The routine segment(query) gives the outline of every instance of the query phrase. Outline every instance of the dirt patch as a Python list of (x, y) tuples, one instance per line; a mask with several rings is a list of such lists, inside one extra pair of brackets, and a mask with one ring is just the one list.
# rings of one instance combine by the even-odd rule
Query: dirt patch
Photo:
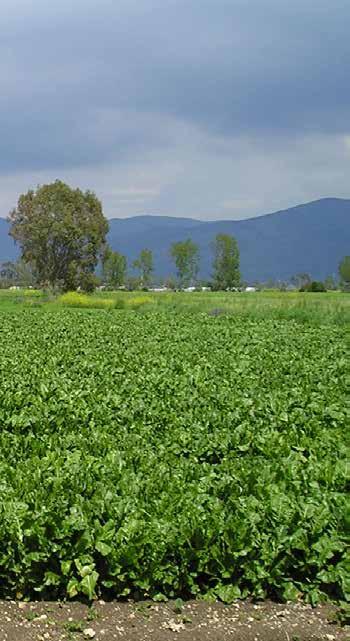
[(152, 602), (126, 603), (97, 601), (91, 608), (80, 603), (62, 603), (40, 602), (28, 603), (9, 601), (0, 601), (0, 641), (82, 641), (89, 638), (98, 641), (227, 641), (344, 641), (349, 638), (348, 630), (331, 622), (336, 610), (330, 606), (311, 607), (299, 604), (284, 605), (267, 602), (256, 604), (249, 602), (238, 602), (229, 606), (198, 601), (188, 602), (181, 607), (175, 603), (157, 604)]

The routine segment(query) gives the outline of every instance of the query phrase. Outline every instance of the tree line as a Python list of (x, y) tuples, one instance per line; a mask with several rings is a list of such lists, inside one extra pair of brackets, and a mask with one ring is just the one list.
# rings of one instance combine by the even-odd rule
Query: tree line
[[(106, 239), (108, 228), (108, 222), (103, 213), (101, 203), (93, 192), (74, 189), (58, 180), (51, 184), (41, 186), (20, 196), (17, 205), (9, 214), (10, 234), (21, 249), (21, 258), (17, 267), (10, 263), (2, 265), (2, 272), (11, 278), (17, 271), (36, 284), (66, 290), (73, 290), (79, 288), (85, 291), (92, 291), (98, 282), (96, 270), (100, 265), (102, 282), (111, 287), (120, 287), (126, 284), (128, 267), (126, 257), (108, 246)], [(239, 252), (236, 240), (231, 236), (219, 234), (213, 242), (213, 286), (218, 289), (225, 289), (240, 286), (239, 260)], [(190, 239), (172, 243), (169, 252), (176, 269), (178, 286), (182, 288), (197, 282), (199, 267), (199, 247)], [(133, 262), (132, 267), (138, 274), (137, 285), (148, 289), (152, 282), (154, 267), (153, 255), (151, 250), (144, 248)]]
[[(213, 289), (227, 289), (239, 287), (241, 279), (239, 268), (239, 251), (237, 242), (234, 237), (223, 234), (218, 234), (212, 244), (213, 258), (213, 279), (211, 285)], [(198, 279), (200, 255), (198, 246), (190, 239), (175, 242), (171, 245), (169, 253), (175, 265), (177, 278), (176, 284), (181, 289), (197, 283)], [(124, 255), (107, 247), (102, 258), (102, 276), (105, 283), (113, 287), (120, 287), (126, 284), (127, 278), (127, 260)], [(138, 270), (138, 276), (135, 284), (143, 288), (148, 288), (152, 283), (154, 269), (153, 252), (145, 247), (140, 253), (138, 257), (132, 264), (133, 269)], [(168, 279), (168, 284), (174, 287), (175, 283)]]
[[(0, 269), (0, 278), (13, 282), (17, 281), (66, 290), (80, 289), (91, 292), (99, 282), (95, 271), (100, 267), (102, 283), (110, 287), (121, 287), (126, 284), (128, 278), (128, 264), (125, 256), (109, 247), (106, 238), (109, 227), (103, 212), (101, 203), (93, 192), (73, 189), (63, 182), (58, 180), (53, 183), (41, 186), (20, 196), (16, 207), (9, 213), (10, 234), (21, 249), (21, 258), (17, 263), (5, 262)], [(213, 259), (211, 288), (217, 290), (237, 289), (241, 283), (239, 247), (235, 238), (227, 234), (218, 234), (211, 244)], [(197, 283), (200, 263), (199, 247), (189, 238), (172, 244), (169, 253), (175, 267), (177, 279), (176, 286), (183, 288)], [(153, 253), (145, 247), (133, 262), (132, 267), (138, 274), (133, 285), (148, 288), (152, 284), (154, 269)], [(340, 263), (339, 272), (344, 289), (350, 290), (350, 256), (346, 256)], [(294, 278), (296, 287), (305, 291), (317, 291), (319, 286), (306, 275), (298, 275)]]

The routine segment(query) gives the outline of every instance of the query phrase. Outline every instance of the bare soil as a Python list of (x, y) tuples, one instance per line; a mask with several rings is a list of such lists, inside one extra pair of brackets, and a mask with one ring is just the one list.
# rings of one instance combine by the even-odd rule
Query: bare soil
[(349, 630), (332, 622), (336, 611), (332, 606), (321, 606), (314, 609), (301, 604), (287, 604), (239, 602), (226, 606), (220, 603), (209, 603), (201, 601), (186, 602), (179, 612), (174, 603), (156, 604), (152, 602), (127, 603), (96, 601), (91, 608), (81, 603), (31, 602), (0, 601), (0, 641), (83, 641), (88, 638), (97, 641), (239, 641), (344, 641), (349, 638)]

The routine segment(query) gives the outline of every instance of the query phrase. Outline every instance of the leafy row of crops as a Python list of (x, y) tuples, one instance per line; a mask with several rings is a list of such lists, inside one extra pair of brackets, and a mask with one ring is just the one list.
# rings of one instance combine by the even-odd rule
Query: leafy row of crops
[(346, 598), (345, 533), (346, 428), (350, 417), (345, 393), (349, 374), (344, 333), (341, 327), (309, 327), (292, 322), (258, 321), (196, 314), (179, 316), (163, 311), (138, 315), (130, 311), (66, 310), (45, 314), (36, 309), (2, 313), (0, 329), (0, 587), (1, 595), (89, 596), (104, 592), (112, 596), (149, 595), (154, 598), (211, 594), (226, 601), (242, 596), (294, 598), (302, 593), (314, 603), (324, 594), (340, 600)]

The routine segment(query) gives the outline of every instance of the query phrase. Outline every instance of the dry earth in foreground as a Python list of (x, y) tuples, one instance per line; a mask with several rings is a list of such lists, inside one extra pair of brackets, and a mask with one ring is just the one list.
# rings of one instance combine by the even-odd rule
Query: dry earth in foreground
[(174, 603), (156, 604), (152, 602), (126, 603), (98, 601), (90, 608), (80, 603), (37, 602), (29, 603), (10, 601), (0, 601), (0, 641), (83, 641), (88, 638), (97, 641), (227, 641), (344, 641), (349, 638), (349, 629), (343, 628), (331, 622), (336, 610), (330, 606), (321, 606), (315, 609), (301, 604), (287, 604), (238, 602), (229, 606), (198, 601), (188, 602), (177, 612)]

